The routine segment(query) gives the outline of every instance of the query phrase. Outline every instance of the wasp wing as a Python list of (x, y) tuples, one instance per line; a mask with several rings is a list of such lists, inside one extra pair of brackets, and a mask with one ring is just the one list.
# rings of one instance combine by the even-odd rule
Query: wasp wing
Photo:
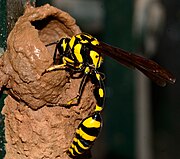
[(155, 62), (151, 60), (135, 54), (130, 53), (119, 48), (113, 47), (112, 46), (102, 42), (98, 42), (100, 43), (97, 45), (88, 44), (91, 46), (87, 46), (94, 50), (98, 52), (98, 53), (102, 53), (116, 60), (121, 64), (128, 67), (132, 68), (136, 68), (139, 70), (152, 80), (157, 84), (161, 86), (165, 86), (167, 83), (171, 83), (171, 84), (175, 83), (175, 79), (176, 80), (172, 74), (168, 71)]

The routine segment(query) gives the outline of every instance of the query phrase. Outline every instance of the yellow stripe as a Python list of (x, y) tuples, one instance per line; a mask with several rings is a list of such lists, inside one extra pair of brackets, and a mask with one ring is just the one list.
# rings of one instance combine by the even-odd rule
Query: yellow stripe
[(86, 74), (90, 72), (90, 68), (88, 67), (86, 67), (84, 72), (86, 73)]
[(69, 44), (70, 48), (72, 49), (74, 45), (75, 39), (77, 39), (73, 36), (70, 41)]
[(81, 35), (83, 33), (81, 33), (79, 34), (77, 34), (76, 37), (80, 39), (81, 41), (82, 39)]
[(78, 140), (75, 136), (73, 140), (75, 142), (77, 142)]
[(101, 98), (104, 96), (104, 92), (102, 88), (99, 88), (99, 94)]
[[(71, 147), (69, 148), (69, 151), (71, 153), (72, 156), (75, 156), (74, 151), (79, 154), (82, 154), (83, 153), (78, 151), (77, 147), (72, 142)], [(78, 143), (79, 146), (83, 149), (85, 150), (88, 149), (89, 147), (84, 147), (81, 142), (76, 138), (73, 139), (74, 142)], [(73, 151), (73, 150), (75, 150)]]
[(62, 44), (63, 48), (63, 51), (65, 51), (67, 46), (67, 43), (65, 43), (65, 39), (64, 39)]
[(92, 41), (91, 44), (94, 45), (99, 45), (98, 39), (97, 41), (96, 39)]
[(97, 105), (96, 104), (95, 111), (102, 111), (102, 107), (101, 107)]
[(75, 137), (73, 140), (74, 142), (78, 143), (78, 144), (81, 148), (85, 150), (89, 148), (88, 145), (86, 148), (80, 141), (80, 140)]
[(91, 127), (98, 128), (99, 128), (101, 124), (100, 122), (93, 119), (92, 118), (92, 117), (88, 118), (83, 122), (83, 124), (84, 126), (88, 128), (93, 128)]
[(81, 140), (78, 140), (78, 144), (81, 148), (85, 150), (89, 148), (90, 147), (84, 147), (84, 145), (79, 141)]
[(100, 82), (100, 76), (101, 78), (100, 74), (96, 73), (96, 77)]
[(86, 140), (93, 141), (97, 138), (93, 136), (91, 136), (87, 134), (80, 128), (79, 130), (79, 134), (82, 138)]
[(88, 40), (81, 40), (80, 42), (84, 44), (87, 43), (89, 43)]
[(76, 146), (74, 146), (74, 150), (79, 154), (81, 154), (81, 152), (79, 152)]
[(95, 67), (96, 69), (97, 67), (97, 66), (99, 59), (99, 54), (95, 51), (91, 50), (90, 52), (90, 56), (92, 60)]
[(65, 63), (67, 62), (72, 63), (74, 63), (74, 61), (66, 57), (63, 57), (63, 61), (67, 61)]
[(69, 148), (69, 152), (70, 152), (72, 156), (75, 156), (73, 152), (73, 149), (71, 148)]
[(92, 39), (93, 37), (91, 35), (84, 33), (83, 32), (83, 36), (87, 37), (88, 39)]
[(72, 143), (71, 146), (73, 150), (75, 146), (75, 145)]
[(82, 46), (81, 44), (76, 44), (74, 47), (74, 53), (78, 61), (81, 63), (83, 62), (83, 59), (80, 53)]
[[(75, 36), (78, 38), (79, 38), (81, 43), (88, 43), (88, 40), (82, 40), (81, 34)], [(85, 35), (84, 33), (83, 35)], [(89, 38), (89, 37), (88, 36), (88, 38)]]
[(76, 133), (79, 134), (80, 134), (79, 129), (76, 129)]
[(90, 35), (86, 33), (83, 33), (83, 35), (90, 39), (94, 38)]
[(97, 67), (99, 68), (101, 65), (103, 61), (102, 55), (101, 57), (100, 55), (99, 65)]

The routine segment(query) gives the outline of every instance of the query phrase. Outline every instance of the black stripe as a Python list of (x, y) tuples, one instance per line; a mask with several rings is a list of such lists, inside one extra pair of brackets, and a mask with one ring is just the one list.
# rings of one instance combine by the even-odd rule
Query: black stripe
[(73, 143), (77, 148), (78, 152), (80, 152), (81, 154), (86, 150), (82, 148), (81, 148), (77, 142), (73, 141)]
[(96, 128), (88, 128), (84, 125), (81, 126), (82, 131), (91, 136), (97, 137), (100, 131), (100, 128), (102, 127)]
[(82, 138), (80, 138), (79, 141), (81, 142), (84, 147), (91, 147), (91, 146), (93, 142), (93, 141), (86, 140)]
[[(100, 87), (95, 87), (94, 91), (94, 95), (97, 100), (96, 101), (98, 106), (103, 107), (104, 103), (104, 98), (105, 98), (103, 94), (103, 97), (100, 97), (99, 91)], [(104, 90), (102, 87), (103, 91), (104, 93)]]
[(72, 148), (74, 156), (78, 156), (79, 154), (74, 150), (76, 149)]
[[(79, 144), (78, 143), (78, 142), (73, 141), (73, 143), (72, 143), (75, 147), (76, 145), (76, 147), (78, 151), (77, 153), (75, 149), (76, 148), (72, 148), (72, 146), (70, 148), (72, 149), (75, 156), (79, 155), (79, 152), (81, 154), (85, 152), (86, 150), (90, 148), (93, 142), (86, 140), (82, 138), (77, 134), (76, 133), (76, 138), (81, 142), (84, 147), (87, 147), (87, 149), (85, 149), (81, 148)], [(70, 152), (70, 151), (68, 152), (72, 155)]]
[(90, 36), (88, 37), (84, 35), (86, 34), (82, 35), (84, 34), (81, 34), (81, 38), (80, 41), (83, 40), (87, 40), (89, 43), (94, 39), (91, 35), (87, 34), (86, 35)]
[(84, 149), (80, 147), (78, 143), (73, 141), (74, 147), (75, 145), (79, 153), (76, 152), (75, 148), (72, 148), (72, 145), (70, 148), (72, 149), (73, 153), (72, 155), (71, 152), (68, 150), (67, 152), (69, 156), (73, 158), (75, 156), (80, 156), (78, 155), (82, 154), (88, 150), (91, 146), (93, 142), (88, 141), (81, 138), (79, 139), (83, 146), (89, 147), (86, 149)]
[(76, 138), (81, 142), (84, 147), (90, 147), (91, 144), (92, 146), (93, 141), (90, 141), (83, 138), (78, 134), (76, 134)]

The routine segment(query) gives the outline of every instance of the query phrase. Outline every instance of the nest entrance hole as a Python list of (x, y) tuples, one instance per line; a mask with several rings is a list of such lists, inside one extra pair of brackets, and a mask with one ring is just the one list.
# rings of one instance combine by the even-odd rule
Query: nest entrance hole
[[(60, 20), (53, 16), (49, 16), (45, 18), (44, 19), (32, 21), (31, 24), (36, 28), (34, 29), (38, 30), (39, 38), (44, 44), (45, 45), (49, 44), (50, 43), (54, 42), (62, 38), (65, 32), (66, 33), (68, 29)], [(53, 56), (55, 47), (55, 45), (50, 45), (52, 46), (48, 46), (47, 48), (51, 55)]]
[(34, 29), (41, 30), (47, 26), (50, 22), (50, 21), (55, 20), (56, 20), (53, 16), (49, 16), (44, 19), (32, 21), (31, 24), (36, 28)]

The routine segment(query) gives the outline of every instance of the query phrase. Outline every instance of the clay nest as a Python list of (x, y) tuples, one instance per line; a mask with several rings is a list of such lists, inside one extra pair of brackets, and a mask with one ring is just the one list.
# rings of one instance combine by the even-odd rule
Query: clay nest
[(88, 81), (83, 92), (79, 105), (70, 107), (68, 108), (59, 106), (53, 107), (48, 107), (47, 104), (67, 103), (71, 99), (77, 94), (81, 78), (71, 78), (69, 72), (62, 70), (57, 70), (43, 74), (43, 72), (53, 64), (54, 45), (47, 47), (45, 45), (51, 42), (53, 42), (63, 37), (71, 37), (76, 34), (81, 32), (74, 19), (69, 14), (49, 5), (47, 5), (37, 8), (30, 7), (26, 8), (24, 15), (19, 18), (8, 38), (7, 43), (7, 50), (0, 59), (0, 73), (1, 79), (0, 84), (0, 88), (8, 93), (8, 96), (5, 100), (5, 105), (3, 109), (3, 114), (5, 114), (5, 135), (7, 143), (6, 144), (6, 159), (40, 159), (69, 158), (65, 153), (73, 139), (75, 130), (82, 119), (89, 115), (93, 110), (95, 106), (95, 100), (93, 94), (93, 86), (90, 81)]

